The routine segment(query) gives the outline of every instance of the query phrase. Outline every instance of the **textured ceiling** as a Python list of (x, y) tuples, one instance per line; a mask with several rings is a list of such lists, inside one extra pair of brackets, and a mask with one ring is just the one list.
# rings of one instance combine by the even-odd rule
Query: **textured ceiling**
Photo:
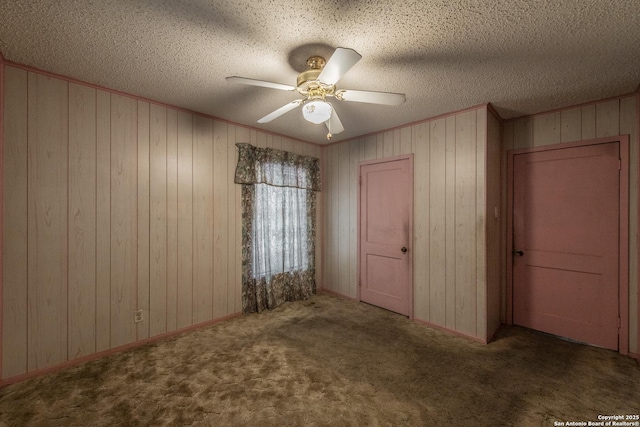
[(328, 59), (335, 47), (350, 47), (364, 56), (338, 84), (338, 88), (406, 93), (408, 101), (397, 107), (333, 101), (346, 131), (333, 137), (338, 141), (481, 104), (491, 102), (504, 119), (633, 92), (640, 82), (640, 4), (638, 0), (558, 0), (554, 1), (494, 0), (351, 1), (273, 0), (103, 0), (99, 1), (49, 0), (0, 0), (0, 51), (7, 60), (243, 124), (316, 143), (326, 143), (326, 127), (305, 122), (296, 109), (266, 125), (257, 124), (256, 120), (300, 96), (295, 93), (229, 83), (224, 77), (234, 75), (294, 85), (297, 74), (304, 69), (307, 57), (320, 54)]

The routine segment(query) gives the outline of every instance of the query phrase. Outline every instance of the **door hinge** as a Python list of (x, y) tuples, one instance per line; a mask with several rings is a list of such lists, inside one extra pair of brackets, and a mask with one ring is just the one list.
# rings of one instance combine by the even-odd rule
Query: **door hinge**
[(359, 184), (361, 187), (362, 183), (362, 176), (359, 176)]
[(618, 170), (621, 170), (621, 159), (619, 159), (618, 168)]
[(617, 320), (617, 326), (619, 330), (621, 327), (621, 319), (619, 316)]
[(358, 286), (361, 287), (361, 281), (362, 280), (358, 279)]

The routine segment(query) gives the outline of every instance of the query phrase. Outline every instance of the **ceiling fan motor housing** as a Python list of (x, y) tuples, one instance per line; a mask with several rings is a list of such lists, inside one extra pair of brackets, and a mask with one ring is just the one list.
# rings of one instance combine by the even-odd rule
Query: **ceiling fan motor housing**
[(326, 63), (326, 61), (323, 57), (317, 56), (312, 56), (307, 61), (308, 69), (299, 74), (297, 78), (297, 85), (296, 90), (301, 94), (311, 99), (324, 99), (326, 95), (332, 95), (335, 89), (335, 85), (330, 85), (324, 84), (318, 81), (318, 77)]

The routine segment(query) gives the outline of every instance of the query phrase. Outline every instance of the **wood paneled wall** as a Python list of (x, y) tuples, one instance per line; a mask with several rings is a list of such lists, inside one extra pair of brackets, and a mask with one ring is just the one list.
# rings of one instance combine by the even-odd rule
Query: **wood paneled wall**
[(506, 268), (504, 256), (505, 250), (502, 239), (503, 231), (506, 227), (506, 210), (502, 205), (502, 195), (506, 188), (502, 186), (501, 161), (501, 122), (491, 109), (487, 117), (486, 192), (487, 223), (486, 250), (487, 280), (487, 331), (489, 339), (497, 331), (502, 322), (502, 308), (504, 304), (502, 297), (502, 282), (503, 272)]
[[(532, 116), (528, 116), (504, 122), (502, 131), (503, 145), (503, 182), (506, 186), (506, 151), (514, 149), (536, 147), (566, 142), (583, 141), (609, 136), (630, 135), (630, 156), (629, 231), (629, 352), (639, 354), (638, 341), (638, 248), (637, 242), (638, 230), (638, 160), (639, 156), (638, 111), (638, 97), (634, 95), (622, 97)], [(506, 278), (503, 278), (503, 290), (506, 294)]]
[[(504, 317), (506, 280), (505, 271), (506, 150), (622, 134), (630, 134), (630, 351), (638, 354), (638, 296), (637, 281), (638, 161), (637, 96), (631, 96), (509, 121), (502, 123), (485, 106), (326, 147), (309, 144), (13, 66), (4, 65), (4, 73), (2, 356), (2, 381), (238, 313), (241, 309), (241, 222), (240, 189), (233, 181), (238, 141), (320, 157), (324, 188), (318, 200), (317, 282), (326, 289), (353, 298), (357, 297), (358, 162), (414, 153), (414, 317), (419, 320), (485, 341)], [(134, 310), (143, 310), (144, 322), (134, 323)], [(502, 164), (497, 160), (502, 138)]]
[[(237, 152), (235, 142), (248, 142), (321, 158), (322, 148), (123, 95), (12, 66), (4, 66), (4, 90), (3, 209), (2, 380), (18, 376), (241, 312), (241, 220), (240, 187), (233, 182)], [(143, 310), (144, 322), (134, 323), (134, 310)], [(322, 215), (322, 192), (318, 207)]]
[[(497, 178), (499, 182), (499, 126), (494, 117), (491, 121), (491, 143), (495, 145), (488, 151), (487, 106), (478, 108), (425, 122), (333, 145), (327, 147), (324, 259), (324, 285), (327, 290), (357, 299), (358, 177), (357, 162), (414, 153), (414, 240), (413, 244), (414, 268), (414, 318), (483, 340), (493, 331), (488, 331), (488, 319), (495, 323), (499, 313), (499, 281), (492, 285), (488, 294), (487, 279), (487, 216), (488, 204), (487, 179), (496, 180), (493, 173), (487, 176), (487, 165), (498, 166)], [(492, 203), (499, 199), (499, 183), (491, 193)], [(496, 155), (496, 160), (488, 162), (487, 155)], [(487, 297), (497, 299), (488, 305)], [(495, 311), (488, 317), (487, 309)], [(498, 274), (493, 269), (491, 279)], [(494, 258), (496, 249), (491, 249)]]

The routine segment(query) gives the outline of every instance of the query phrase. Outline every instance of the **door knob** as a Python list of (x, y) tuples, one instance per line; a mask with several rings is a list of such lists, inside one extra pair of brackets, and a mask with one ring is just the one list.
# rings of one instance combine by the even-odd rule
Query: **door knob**
[(517, 251), (513, 251), (513, 255), (522, 256), (524, 255), (524, 252), (520, 250), (515, 250)]
[(401, 250), (402, 253), (406, 253), (407, 252), (407, 248), (406, 247), (402, 247)]

